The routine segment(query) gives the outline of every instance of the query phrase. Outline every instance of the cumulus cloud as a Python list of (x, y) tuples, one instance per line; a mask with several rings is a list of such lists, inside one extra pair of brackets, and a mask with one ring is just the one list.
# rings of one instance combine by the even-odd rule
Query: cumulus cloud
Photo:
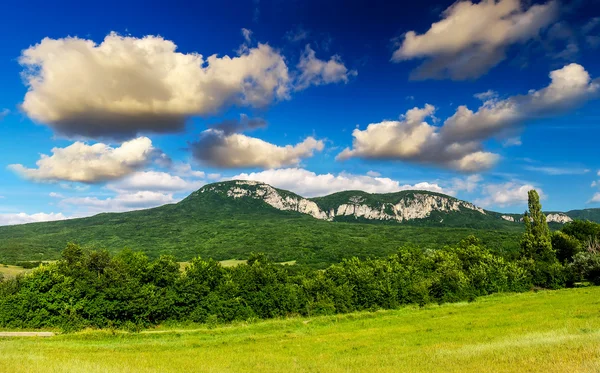
[(71, 197), (60, 200), (60, 205), (66, 208), (74, 209), (77, 215), (86, 216), (103, 212), (123, 212), (150, 208), (160, 206), (165, 204), (179, 202), (174, 198), (172, 193), (166, 193), (151, 191), (128, 192), (119, 193), (113, 197), (104, 198), (92, 197)]
[(42, 154), (40, 160), (36, 161), (37, 168), (28, 168), (20, 164), (9, 165), (9, 169), (30, 180), (42, 182), (69, 181), (87, 183), (94, 183), (117, 179), (125, 176), (144, 166), (149, 162), (156, 151), (148, 137), (141, 137), (136, 139), (125, 142), (119, 147), (114, 148), (104, 143), (89, 145), (83, 142), (76, 142), (66, 148), (53, 148), (51, 156)]
[(311, 157), (315, 151), (321, 151), (324, 147), (324, 142), (308, 136), (303, 142), (294, 145), (278, 146), (260, 139), (236, 133), (228, 134), (221, 130), (210, 129), (202, 132), (198, 141), (190, 144), (192, 153), (196, 160), (208, 165), (226, 168), (258, 167), (265, 168), (276, 168), (296, 165), (300, 163), (303, 158)]
[(28, 90), (21, 108), (33, 120), (49, 125), (60, 134), (68, 136), (130, 138), (143, 131), (162, 133), (182, 130), (187, 117), (194, 115), (204, 115), (216, 113), (231, 105), (262, 107), (274, 101), (288, 98), (290, 83), (288, 68), (282, 55), (267, 44), (240, 48), (239, 55), (234, 57), (213, 55), (206, 57), (196, 53), (179, 53), (175, 43), (158, 36), (131, 37), (110, 33), (99, 45), (91, 40), (70, 37), (59, 39), (45, 38), (38, 44), (23, 51), (18, 61), (24, 68), (24, 76)]
[(196, 190), (206, 183), (200, 180), (189, 181), (185, 180), (181, 177), (164, 172), (152, 171), (145, 171), (141, 172), (136, 172), (115, 183), (108, 184), (106, 188), (120, 192), (142, 191), (163, 192), (176, 192)]
[(322, 196), (336, 192), (348, 190), (359, 190), (371, 193), (388, 193), (406, 190), (424, 190), (442, 193), (448, 193), (445, 189), (435, 183), (423, 182), (412, 185), (408, 184), (402, 184), (395, 180), (388, 178), (342, 173), (336, 175), (331, 173), (323, 174), (319, 174), (300, 168), (289, 168), (285, 169), (275, 169), (251, 173), (242, 173), (227, 179), (248, 180), (254, 180), (266, 183), (275, 187), (292, 191), (302, 196), (307, 197)]
[(447, 119), (442, 130), (443, 135), (453, 140), (469, 141), (485, 138), (499, 134), (530, 119), (537, 119), (559, 114), (564, 112), (597, 97), (600, 92), (600, 79), (592, 81), (588, 72), (580, 65), (572, 63), (550, 73), (551, 83), (545, 88), (538, 90), (531, 90), (525, 95), (513, 96), (503, 100), (487, 100), (475, 113), (464, 106), (460, 106), (454, 115)]
[(61, 213), (36, 213), (32, 214), (20, 213), (15, 213), (13, 214), (0, 214), (0, 226), (14, 225), (39, 222), (52, 221), (63, 220), (68, 218)]
[(307, 44), (297, 66), (300, 73), (295, 84), (295, 90), (301, 90), (313, 85), (317, 86), (320, 85), (343, 82), (347, 83), (350, 77), (358, 75), (355, 70), (349, 70), (342, 61), (340, 56), (336, 55), (332, 56), (329, 61), (326, 61), (318, 59), (314, 50)]
[(434, 114), (435, 108), (429, 104), (422, 108), (414, 108), (410, 110), (398, 121), (387, 121), (371, 124), (365, 130), (355, 129), (352, 134), (354, 138), (352, 149), (348, 148), (344, 149), (335, 159), (342, 160), (356, 157), (368, 159), (375, 159), (402, 160), (445, 167), (467, 172), (474, 172), (490, 168), (498, 161), (498, 155), (481, 151), (482, 144), (472, 142), (462, 143), (445, 143), (445, 139), (441, 136), (439, 127), (428, 124), (424, 120)]
[(535, 189), (543, 200), (546, 197), (542, 190), (531, 184), (526, 184), (513, 181), (499, 184), (490, 184), (483, 187), (483, 197), (474, 202), (484, 207), (493, 206), (498, 206), (502, 207), (527, 204), (529, 191)]
[(432, 105), (411, 109), (398, 121), (387, 121), (371, 124), (365, 130), (355, 129), (353, 133), (353, 146), (340, 153), (337, 158), (341, 160), (356, 157), (371, 159), (395, 159), (439, 166), (466, 172), (475, 172), (488, 169), (499, 160), (499, 155), (484, 151), (483, 142), (491, 138), (501, 138), (507, 134), (512, 134), (528, 121), (560, 114), (598, 97), (600, 90), (600, 79), (592, 80), (586, 70), (578, 64), (571, 64), (550, 73), (551, 83), (545, 88), (538, 90), (530, 90), (527, 94), (514, 96), (502, 100), (489, 95), (483, 97), (493, 97), (484, 102), (475, 113), (466, 106), (460, 106), (452, 116), (446, 119), (441, 127), (431, 125), (424, 120), (433, 116), (435, 109)]
[(414, 59), (426, 59), (411, 75), (413, 79), (448, 78), (459, 80), (477, 78), (506, 58), (506, 52), (509, 46), (525, 42), (537, 36), (539, 32), (553, 22), (558, 14), (558, 4), (555, 0), (544, 4), (537, 4), (525, 9), (520, 0), (483, 0), (478, 3), (467, 1), (457, 1), (442, 13), (443, 19), (431, 25), (430, 29), (423, 34), (418, 34), (414, 31), (408, 31), (392, 56), (392, 62), (398, 62)]

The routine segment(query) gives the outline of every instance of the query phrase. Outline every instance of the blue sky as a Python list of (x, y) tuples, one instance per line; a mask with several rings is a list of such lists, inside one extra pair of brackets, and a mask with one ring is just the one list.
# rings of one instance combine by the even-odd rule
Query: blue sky
[(252, 178), (311, 197), (349, 188), (386, 193), (403, 189), (426, 189), (451, 194), (497, 211), (523, 212), (527, 189), (536, 188), (542, 193), (546, 210), (563, 210), (600, 207), (600, 161), (597, 143), (600, 136), (600, 1), (425, 1), (409, 5), (384, 1), (225, 1), (201, 4), (129, 2), (8, 2), (2, 5), (2, 37), (0, 52), (0, 180), (0, 225), (89, 215), (104, 211), (124, 211), (175, 202), (205, 183), (234, 178)]

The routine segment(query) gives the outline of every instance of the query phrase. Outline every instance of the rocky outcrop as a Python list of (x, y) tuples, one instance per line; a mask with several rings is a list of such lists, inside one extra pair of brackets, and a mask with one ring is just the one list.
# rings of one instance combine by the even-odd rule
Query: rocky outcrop
[(561, 213), (551, 213), (546, 216), (546, 220), (548, 223), (553, 222), (563, 224), (574, 221), (574, 220), (565, 214)]
[(282, 193), (269, 185), (253, 181), (234, 181), (225, 188), (214, 186), (209, 186), (200, 190), (201, 194), (207, 191), (225, 193), (228, 197), (235, 198), (247, 197), (262, 200), (271, 206), (280, 210), (295, 211), (313, 216), (318, 219), (332, 221), (337, 217), (350, 216), (372, 220), (394, 220), (399, 222), (416, 219), (428, 218), (432, 212), (458, 212), (462, 209), (469, 209), (485, 215), (484, 210), (470, 203), (452, 198), (415, 191), (410, 197), (400, 199), (395, 203), (384, 203), (379, 206), (369, 206), (361, 196), (352, 196), (345, 202), (327, 211), (321, 208), (314, 201), (295, 195)]
[[(573, 221), (573, 219), (567, 215), (563, 213), (551, 213), (546, 216), (546, 219), (547, 223), (553, 223), (551, 222), (563, 224)], [(520, 218), (519, 222), (523, 222), (525, 218)], [(530, 221), (534, 221), (533, 220), (530, 216)]]
[(501, 218), (507, 221), (514, 222), (515, 222), (515, 218), (511, 216), (506, 215), (502, 215)]

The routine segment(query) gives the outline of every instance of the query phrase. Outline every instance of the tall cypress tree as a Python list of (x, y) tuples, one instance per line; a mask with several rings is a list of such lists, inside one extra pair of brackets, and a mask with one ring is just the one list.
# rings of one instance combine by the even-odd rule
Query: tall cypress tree
[(539, 195), (535, 190), (528, 191), (528, 202), (529, 212), (525, 212), (524, 216), (525, 232), (521, 241), (522, 257), (530, 258), (537, 261), (552, 262), (556, 261), (556, 256), (551, 243), (550, 231), (546, 219), (546, 217), (542, 211)]

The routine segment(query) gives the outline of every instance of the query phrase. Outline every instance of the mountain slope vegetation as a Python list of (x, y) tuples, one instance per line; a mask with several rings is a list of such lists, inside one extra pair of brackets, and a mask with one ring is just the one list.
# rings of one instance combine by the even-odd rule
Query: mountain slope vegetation
[[(492, 250), (503, 254), (516, 252), (522, 227), (521, 215), (499, 213), (482, 209), (470, 203), (442, 194), (425, 191), (405, 191), (383, 194), (372, 194), (361, 191), (345, 191), (322, 197), (308, 198), (258, 182), (237, 180), (206, 185), (180, 202), (151, 209), (122, 213), (104, 213), (86, 218), (12, 226), (0, 227), (0, 263), (9, 263), (57, 259), (60, 252), (68, 242), (75, 242), (85, 247), (115, 252), (124, 248), (145, 251), (152, 259), (166, 253), (183, 262), (197, 256), (219, 260), (244, 259), (252, 252), (264, 252), (273, 260), (280, 262), (293, 261), (315, 267), (323, 267), (352, 256), (363, 258), (384, 256), (394, 252), (403, 245), (416, 245), (426, 248), (453, 244), (470, 234), (476, 235)], [(560, 224), (552, 221), (567, 221), (572, 218), (600, 221), (600, 208), (548, 214), (551, 227), (558, 228)]]
[[(252, 252), (264, 252), (273, 260), (281, 262), (294, 260), (319, 268), (352, 256), (364, 257), (383, 256), (394, 252), (403, 245), (414, 244), (423, 247), (437, 247), (455, 243), (470, 234), (475, 234), (492, 250), (505, 253), (516, 251), (523, 225), (510, 222), (470, 209), (449, 212), (433, 210), (428, 218), (407, 220), (400, 223), (390, 220), (370, 220), (352, 215), (343, 215), (327, 221), (298, 211), (298, 206), (318, 206), (330, 210), (336, 201), (357, 192), (344, 192), (321, 198), (305, 199), (293, 193), (273, 188), (265, 184), (234, 181), (207, 185), (180, 202), (151, 209), (122, 213), (103, 213), (92, 217), (60, 221), (0, 227), (0, 262), (9, 263), (26, 260), (50, 260), (58, 258), (60, 252), (68, 242), (76, 242), (86, 247), (114, 252), (126, 248), (145, 251), (152, 258), (164, 254), (172, 255), (184, 262), (196, 256), (209, 257), (217, 260), (244, 259)], [(456, 203), (454, 198), (427, 192), (406, 192), (378, 195), (361, 194), (376, 208), (376, 203), (389, 203), (400, 198), (413, 198), (416, 194), (442, 196)], [(291, 202), (284, 206), (287, 210), (276, 208), (266, 202), (275, 203), (280, 199)], [(261, 193), (267, 186), (270, 194), (261, 196), (253, 193)]]

